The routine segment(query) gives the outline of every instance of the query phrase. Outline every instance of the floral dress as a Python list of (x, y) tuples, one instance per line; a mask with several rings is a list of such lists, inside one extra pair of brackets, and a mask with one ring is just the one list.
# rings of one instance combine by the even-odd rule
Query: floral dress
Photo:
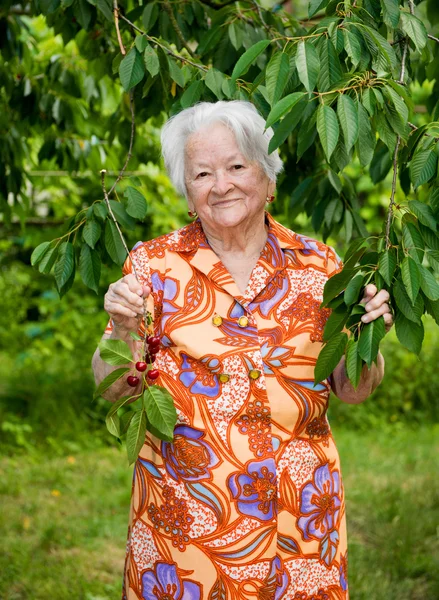
[[(338, 454), (326, 416), (330, 388), (328, 381), (313, 385), (315, 363), (322, 345), (322, 331), (330, 311), (320, 309), (324, 284), (341, 267), (335, 252), (325, 244), (289, 231), (267, 214), (268, 239), (243, 294), (208, 243), (199, 220), (175, 232), (136, 245), (130, 253), (142, 282), (151, 286), (150, 307), (153, 312), (155, 334), (160, 336), (163, 344), (154, 365), (160, 370), (159, 384), (167, 388), (175, 400), (178, 416), (173, 443), (161, 441), (148, 432), (135, 465), (122, 599), (131, 600), (348, 600), (345, 506)], [(132, 271), (128, 258), (123, 268), (124, 275)], [(111, 333), (111, 319), (105, 333)]]

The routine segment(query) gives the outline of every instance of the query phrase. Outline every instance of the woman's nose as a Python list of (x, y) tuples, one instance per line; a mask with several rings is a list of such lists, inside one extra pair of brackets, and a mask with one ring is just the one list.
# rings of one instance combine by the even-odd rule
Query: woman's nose
[(229, 175), (225, 172), (216, 172), (215, 175), (213, 190), (219, 195), (225, 195), (233, 189), (234, 185)]

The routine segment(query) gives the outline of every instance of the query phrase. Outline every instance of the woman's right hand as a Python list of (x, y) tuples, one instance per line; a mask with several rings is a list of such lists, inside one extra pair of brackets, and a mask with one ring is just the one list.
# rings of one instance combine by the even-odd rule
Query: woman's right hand
[(127, 335), (131, 331), (137, 332), (142, 317), (144, 313), (144, 303), (151, 292), (150, 286), (141, 285), (133, 274), (129, 274), (110, 285), (104, 299), (104, 308), (114, 322), (113, 330), (123, 335)]

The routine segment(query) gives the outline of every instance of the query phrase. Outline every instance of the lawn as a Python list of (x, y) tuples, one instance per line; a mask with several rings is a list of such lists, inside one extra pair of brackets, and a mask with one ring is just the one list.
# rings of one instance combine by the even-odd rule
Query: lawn
[[(36, 455), (0, 458), (0, 489), (2, 508), (0, 514), (0, 599), (5, 600), (120, 600), (120, 595), (130, 495), (131, 471), (122, 452), (116, 448), (105, 448), (73, 456), (55, 457)], [(439, 593), (439, 426), (412, 430), (396, 427), (362, 434), (340, 429), (335, 434), (341, 457), (347, 500), (351, 600), (438, 600)]]

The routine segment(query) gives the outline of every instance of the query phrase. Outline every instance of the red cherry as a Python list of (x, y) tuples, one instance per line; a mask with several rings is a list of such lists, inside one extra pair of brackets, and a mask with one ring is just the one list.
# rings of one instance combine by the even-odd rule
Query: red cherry
[(135, 387), (139, 384), (140, 379), (136, 376), (133, 376), (131, 375), (127, 377), (127, 382), (130, 386)]
[(155, 362), (156, 358), (156, 354), (154, 353), (147, 353), (145, 358), (148, 363), (152, 363)]
[(158, 353), (160, 351), (160, 347), (158, 346), (149, 346), (148, 351), (148, 352), (150, 355), (154, 355)]
[(135, 366), (136, 366), (137, 371), (138, 371), (142, 372), (146, 370), (148, 365), (147, 364), (146, 362), (140, 361), (138, 362), (137, 362)]
[(156, 380), (159, 377), (160, 373), (158, 369), (152, 369), (154, 370), (150, 370), (147, 374), (147, 377), (152, 380)]
[(148, 345), (151, 346), (160, 346), (161, 344), (161, 340), (159, 336), (151, 336), (147, 341)]

